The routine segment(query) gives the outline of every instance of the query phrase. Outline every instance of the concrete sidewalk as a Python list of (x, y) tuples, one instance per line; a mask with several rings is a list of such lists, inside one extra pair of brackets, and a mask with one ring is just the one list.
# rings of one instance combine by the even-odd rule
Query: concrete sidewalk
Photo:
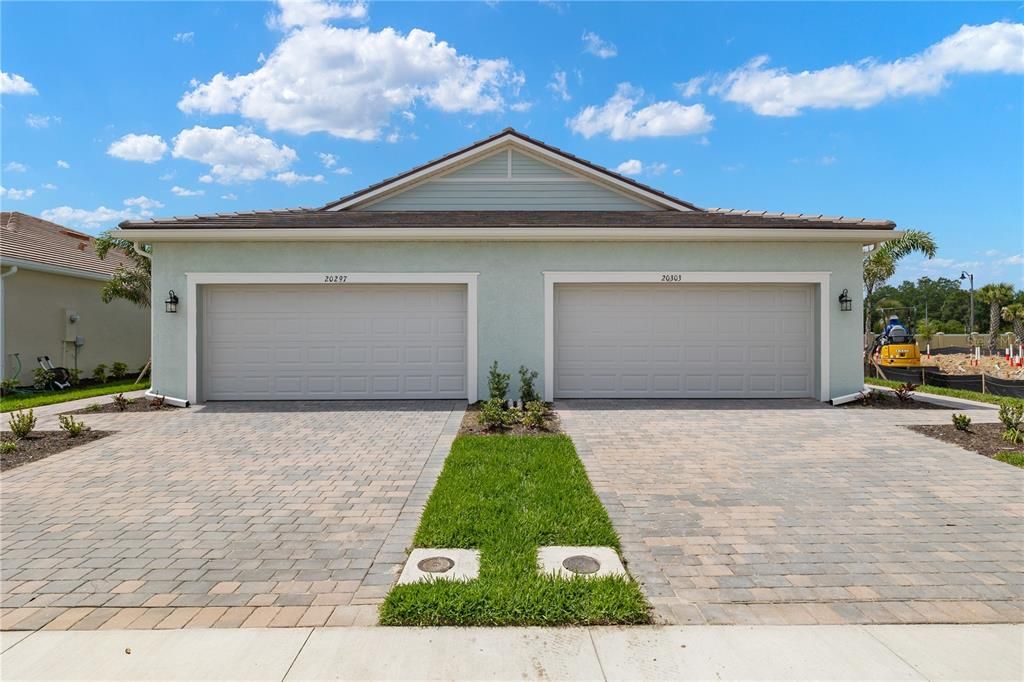
[[(36, 431), (58, 429), (58, 415), (85, 408), (92, 404), (104, 404), (112, 402), (116, 393), (101, 395), (31, 408), (37, 420)], [(136, 390), (123, 392), (124, 397), (131, 400), (136, 398), (143, 397), (147, 389)], [(14, 413), (10, 412), (1, 414), (0, 425), (0, 430), (9, 431), (9, 417)]]
[(266, 680), (358, 679), (362, 680), (547, 679), (609, 680), (613, 679), (906, 680), (1021, 680), (1024, 675), (1024, 625), (856, 625), (852, 626), (718, 626), (571, 628), (300, 628), (221, 630), (0, 632), (0, 669), (4, 680), (104, 680), (229, 679)]

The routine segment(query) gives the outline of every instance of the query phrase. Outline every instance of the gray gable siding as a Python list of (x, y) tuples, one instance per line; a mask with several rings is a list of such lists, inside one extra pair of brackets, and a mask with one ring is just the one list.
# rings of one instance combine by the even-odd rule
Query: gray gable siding
[(367, 206), (361, 210), (374, 211), (485, 210), (548, 210), (643, 211), (658, 210), (656, 206), (642, 203), (590, 180), (515, 151), (511, 152), (511, 177), (509, 177), (509, 150), (501, 150), (489, 156)]

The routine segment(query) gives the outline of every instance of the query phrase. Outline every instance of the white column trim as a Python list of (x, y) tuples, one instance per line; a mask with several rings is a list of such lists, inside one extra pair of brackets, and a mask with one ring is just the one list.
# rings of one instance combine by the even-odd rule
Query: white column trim
[(179, 302), (179, 310), (184, 309), (186, 315), (187, 351), (186, 369), (187, 375), (187, 399), (193, 403), (198, 402), (197, 307), (194, 303), (197, 299), (198, 286), (212, 284), (321, 284), (326, 287), (339, 287), (364, 284), (464, 284), (467, 288), (467, 399), (469, 403), (477, 402), (478, 366), (477, 294), (479, 273), (410, 272), (396, 273), (366, 272), (338, 271), (328, 272), (283, 273), (275, 272), (186, 272), (186, 298)]
[(554, 398), (554, 285), (560, 283), (651, 283), (669, 286), (691, 283), (719, 283), (723, 284), (752, 283), (792, 283), (815, 284), (819, 287), (819, 399), (827, 402), (830, 398), (830, 322), (831, 318), (830, 271), (802, 272), (768, 271), (712, 271), (694, 272), (661, 270), (657, 271), (608, 272), (544, 272), (544, 399), (551, 402)]

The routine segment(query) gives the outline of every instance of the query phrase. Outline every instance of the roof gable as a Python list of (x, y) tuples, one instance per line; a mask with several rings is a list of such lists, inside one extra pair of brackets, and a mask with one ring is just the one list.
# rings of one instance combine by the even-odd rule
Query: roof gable
[[(541, 210), (649, 210), (700, 211), (697, 207), (602, 167), (586, 161), (511, 129), (506, 129), (496, 135), (326, 205), (322, 210), (528, 210), (532, 207)], [(444, 187), (444, 183), (462, 183), (462, 188)], [(534, 199), (539, 191), (542, 199), (539, 203)], [(408, 194), (402, 199), (396, 198), (401, 194)], [(561, 188), (553, 184), (565, 183)]]

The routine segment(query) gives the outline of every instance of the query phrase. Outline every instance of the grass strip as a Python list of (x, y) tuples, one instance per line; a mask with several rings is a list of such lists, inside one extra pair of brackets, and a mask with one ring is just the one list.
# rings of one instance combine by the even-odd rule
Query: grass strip
[(997, 453), (993, 458), (997, 460), (1017, 467), (1024, 468), (1024, 452), (1009, 452), (1007, 453)]
[(608, 546), (619, 549), (619, 540), (604, 508), (596, 495), (570, 439), (565, 436), (462, 436), (456, 439), (427, 505), (413, 543), (417, 547), (480, 549), (481, 577), (471, 582), (436, 581), (394, 587), (379, 610), (382, 625), (580, 625), (648, 623), (648, 605), (637, 583), (620, 577), (559, 579), (538, 574), (535, 551), (543, 545)]
[(0, 413), (15, 411), (87, 398), (145, 389), (150, 388), (150, 381), (147, 379), (135, 384), (135, 378), (127, 378), (122, 380), (109, 382), (105, 384), (79, 388), (73, 388), (61, 391), (47, 391), (25, 396), (21, 395), (11, 395), (0, 398)]
[[(979, 392), (926, 385), (917, 385), (915, 391), (937, 395), (978, 401), (997, 405), (1007, 401), (1011, 403), (1024, 405), (1024, 399), (989, 394)], [(863, 381), (867, 384), (895, 388), (901, 386), (903, 382), (866, 377)]]

